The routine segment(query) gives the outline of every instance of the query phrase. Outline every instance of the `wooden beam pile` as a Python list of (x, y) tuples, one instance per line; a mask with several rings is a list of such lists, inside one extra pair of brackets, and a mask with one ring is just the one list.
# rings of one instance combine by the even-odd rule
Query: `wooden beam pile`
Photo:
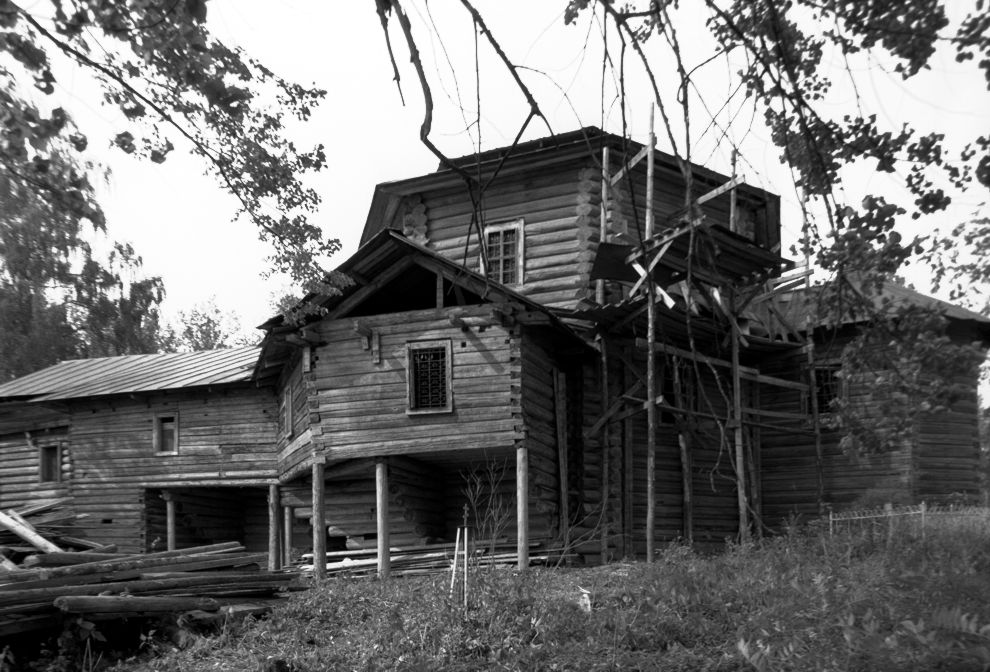
[[(267, 553), (247, 553), (237, 541), (148, 554), (47, 551), (26, 557), (20, 567), (0, 569), (0, 639), (20, 633), (58, 627), (64, 614), (86, 614), (87, 618), (103, 620), (130, 617), (151, 617), (187, 611), (203, 612), (206, 618), (222, 618), (224, 609), (298, 588), (294, 581), (296, 573), (260, 571), (267, 561)], [(18, 536), (26, 530), (18, 529)]]
[[(434, 574), (450, 570), (456, 545), (445, 543), (406, 547), (393, 546), (390, 550), (390, 575), (402, 575)], [(326, 552), (327, 575), (368, 575), (377, 572), (377, 553), (375, 549), (361, 549), (357, 550)], [(516, 546), (514, 542), (500, 542), (493, 544), (489, 541), (478, 541), (469, 552), (470, 562), (477, 566), (515, 566), (517, 561)], [(541, 549), (534, 555), (530, 554), (530, 564), (554, 565), (562, 561), (573, 560), (575, 556), (568, 556), (563, 549)], [(305, 572), (313, 572), (313, 554), (307, 553), (302, 555), (302, 564), (298, 568)]]

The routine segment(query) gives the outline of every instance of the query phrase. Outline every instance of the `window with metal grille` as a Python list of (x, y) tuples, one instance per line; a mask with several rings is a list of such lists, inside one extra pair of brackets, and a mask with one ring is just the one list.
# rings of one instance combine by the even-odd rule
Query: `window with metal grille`
[(452, 410), (451, 380), (451, 346), (449, 340), (407, 343), (407, 373), (408, 413), (425, 413), (448, 412)]
[[(843, 382), (840, 372), (842, 367), (838, 364), (819, 364), (814, 367), (815, 385), (814, 391), (818, 414), (827, 414), (835, 412), (832, 406), (832, 402), (840, 398), (843, 393)], [(805, 411), (810, 414), (813, 410), (809, 400)]]
[(57, 482), (61, 481), (61, 466), (62, 458), (60, 445), (50, 445), (48, 446), (42, 446), (39, 451), (39, 463), (40, 482), (45, 483)]
[(504, 284), (523, 284), (523, 223), (521, 219), (513, 222), (493, 225), (485, 227), (485, 244), (487, 259), (486, 275), (491, 279)]

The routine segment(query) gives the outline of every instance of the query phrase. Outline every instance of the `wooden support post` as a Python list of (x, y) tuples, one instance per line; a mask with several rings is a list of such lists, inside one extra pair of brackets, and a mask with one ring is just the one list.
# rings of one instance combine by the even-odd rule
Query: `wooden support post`
[(811, 325), (809, 320), (806, 331), (809, 340), (805, 347), (807, 356), (808, 376), (808, 399), (815, 444), (816, 466), (816, 498), (819, 515), (823, 514), (825, 506), (824, 497), (824, 464), (820, 422), (820, 413), (815, 366), (814, 345), (811, 340)]
[(566, 374), (554, 368), (553, 374), (558, 468), (559, 494), (559, 535), (565, 549), (569, 544), (569, 525), (570, 521), (569, 502), (569, 483), (568, 462), (569, 458), (567, 426), (567, 405)]
[[(737, 191), (734, 185), (730, 191), (730, 199), (729, 228), (732, 233), (738, 233), (737, 208)], [(737, 149), (733, 149), (731, 156), (732, 174), (732, 184), (736, 182)]]
[[(610, 531), (610, 517), (609, 513), (610, 497), (610, 476), (611, 464), (610, 453), (611, 449), (610, 440), (609, 424), (605, 423), (601, 430), (601, 496), (600, 500), (602, 509), (600, 537), (600, 557), (603, 564), (608, 562), (608, 550)], [(609, 370), (606, 338), (603, 334), (599, 337), (600, 353), (600, 379), (601, 409), (604, 416), (609, 406)]]
[(739, 536), (741, 542), (746, 542), (750, 539), (748, 501), (746, 486), (746, 465), (743, 438), (742, 399), (742, 389), (739, 362), (740, 335), (736, 324), (733, 320), (731, 333), (732, 359), (733, 407), (733, 428), (736, 484), (737, 488)]
[(294, 523), (293, 508), (285, 505), (282, 509), (283, 520), (282, 533), (283, 537), (282, 544), (282, 561), (283, 567), (288, 567), (292, 562), (293, 527)]
[(268, 569), (272, 571), (281, 569), (281, 563), (280, 542), (281, 532), (280, 528), (281, 522), (281, 515), (279, 503), (279, 488), (278, 484), (270, 484), (268, 491)]
[[(635, 503), (634, 490), (633, 422), (631, 416), (623, 419), (622, 430), (622, 503), (623, 557), (635, 558), (635, 547), (633, 542), (634, 524), (634, 507)], [(628, 389), (631, 382), (629, 373), (638, 376), (638, 372), (631, 368), (634, 364), (631, 349), (627, 347), (623, 354), (623, 359), (626, 363), (623, 373), (623, 388)]]
[(377, 563), (378, 575), (380, 579), (387, 579), (390, 572), (390, 564), (388, 478), (388, 463), (383, 459), (378, 459), (376, 463), (376, 517), (377, 539)]
[[(762, 500), (761, 429), (760, 425), (756, 424), (748, 427), (748, 434), (750, 446), (747, 456), (748, 460), (750, 491), (750, 506), (753, 516), (755, 533), (758, 539), (762, 537), (763, 532), (762, 513)], [(760, 408), (760, 391), (759, 384), (751, 381), (749, 385), (750, 396), (749, 402), (756, 408)]]
[[(608, 212), (609, 166), (609, 146), (604, 146), (602, 152), (602, 175), (601, 192), (600, 215), (600, 243), (607, 242)], [(596, 281), (596, 302), (600, 305), (604, 305), (605, 301), (605, 279), (600, 279)]]
[(528, 472), (528, 450), (524, 441), (518, 441), (516, 451), (516, 482), (517, 548), (518, 570), (524, 570), (528, 568), (529, 560)]
[(326, 577), (326, 540), (327, 536), (325, 508), (325, 466), (321, 458), (317, 458), (312, 467), (312, 533), (313, 559), (314, 563), (313, 572), (314, 579), (322, 579)]
[[(656, 397), (656, 354), (653, 345), (656, 339), (656, 284), (650, 280), (647, 284), (648, 293), (647, 328), (647, 340), (649, 344), (647, 355), (647, 471), (646, 475), (647, 485), (646, 545), (646, 562), (652, 563), (654, 559), (654, 547), (656, 502), (655, 489), (657, 409), (655, 401)], [(649, 241), (653, 235), (653, 211), (655, 136), (653, 131), (654, 125), (654, 111), (651, 104), (650, 112), (646, 194), (645, 237)]]
[(171, 551), (176, 550), (176, 503), (170, 491), (162, 491), (162, 498), (165, 502), (166, 506), (166, 550)]

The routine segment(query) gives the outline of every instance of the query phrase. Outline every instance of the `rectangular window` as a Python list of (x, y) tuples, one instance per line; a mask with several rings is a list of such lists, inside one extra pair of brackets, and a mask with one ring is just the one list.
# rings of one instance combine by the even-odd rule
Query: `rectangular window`
[(179, 427), (177, 414), (157, 414), (154, 419), (154, 426), (153, 441), (155, 452), (161, 454), (173, 454), (178, 452), (179, 444)]
[(62, 481), (61, 472), (62, 453), (61, 446), (57, 445), (42, 446), (39, 450), (39, 470), (41, 483), (54, 483)]
[(439, 340), (407, 343), (407, 370), (408, 414), (452, 412), (452, 393), (451, 344), (449, 340)]
[(291, 387), (287, 386), (283, 391), (280, 404), (279, 414), (282, 437), (291, 437), (293, 433), (293, 423), (292, 392)]
[(487, 260), (487, 266), (482, 269), (488, 277), (497, 282), (508, 285), (515, 284), (522, 284), (524, 279), (524, 252), (523, 219), (511, 222), (492, 225), (484, 227), (484, 237)]
[[(837, 364), (822, 364), (814, 366), (816, 402), (819, 414), (833, 413), (832, 402), (840, 398), (842, 391), (842, 379), (840, 374), (841, 366)], [(813, 409), (809, 408), (809, 414)]]

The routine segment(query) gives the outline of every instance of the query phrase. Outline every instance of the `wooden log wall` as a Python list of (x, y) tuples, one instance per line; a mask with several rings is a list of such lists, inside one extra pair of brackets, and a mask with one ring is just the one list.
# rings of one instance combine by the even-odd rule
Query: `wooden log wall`
[[(33, 422), (12, 433), (0, 434), (0, 509), (17, 508), (42, 500), (69, 496), (73, 470), (72, 454), (66, 427), (37, 428)], [(42, 446), (62, 445), (61, 481), (44, 483), (40, 482), (40, 450)], [(12, 422), (8, 429), (14, 428)]]
[[(464, 330), (451, 324), (447, 311), (426, 310), (362, 317), (362, 324), (375, 333), (380, 342), (380, 361), (362, 346), (363, 337), (353, 332), (353, 319), (326, 320), (318, 326), (321, 337), (332, 345), (320, 348), (313, 379), (317, 391), (320, 432), (318, 448), (332, 461), (362, 457), (454, 451), (470, 458), (487, 450), (510, 449), (524, 434), (512, 408), (512, 384), (519, 376), (519, 362), (512, 360), (512, 345), (517, 337), (510, 330), (483, 320), (491, 314), (488, 306), (457, 308), (460, 318), (476, 323)], [(449, 338), (452, 352), (452, 412), (407, 415), (406, 342)]]
[[(448, 497), (450, 471), (422, 461), (392, 456), (389, 460), (389, 509), (390, 537), (392, 545), (418, 545), (451, 539), (459, 521), (451, 525), (455, 512), (460, 515), (460, 503)], [(330, 466), (326, 470), (325, 511), (327, 525), (338, 530), (355, 544), (374, 549), (376, 534), (376, 492), (373, 461), (361, 459)], [(303, 478), (281, 486), (281, 505), (292, 507), (297, 520), (310, 520), (312, 515), (311, 484)], [(311, 544), (310, 529), (296, 525), (292, 545), (298, 549), (309, 548)]]
[(265, 504), (268, 489), (260, 488), (211, 487), (207, 488), (184, 488), (170, 489), (165, 493), (159, 489), (147, 489), (145, 496), (146, 551), (162, 551), (167, 542), (164, 494), (176, 501), (176, 545), (178, 549), (229, 541), (238, 541), (250, 551), (261, 552), (267, 550), (267, 536), (268, 522)]
[(275, 388), (276, 413), (279, 414), (284, 392), (289, 391), (288, 399), (291, 405), (291, 428), (282, 427), (283, 417), (277, 417), (278, 427), (277, 462), (279, 475), (294, 474), (308, 465), (312, 453), (311, 426), (315, 419), (312, 416), (311, 403), (315, 403), (315, 396), (312, 392), (310, 366), (303, 365), (312, 363), (312, 349), (299, 347), (284, 369)]
[[(513, 288), (543, 304), (556, 307), (574, 307), (580, 300), (593, 297), (590, 280), (593, 251), (590, 240), (593, 235), (597, 237), (598, 209), (594, 202), (594, 193), (600, 189), (600, 172), (587, 166), (587, 160), (577, 159), (551, 171), (538, 169), (497, 178), (484, 195), (484, 220), (488, 225), (522, 218), (525, 223), (525, 260), (523, 285)], [(479, 269), (478, 237), (473, 230), (468, 240), (468, 228), (471, 218), (471, 203), (462, 185), (454, 188), (427, 192), (419, 195), (427, 218), (427, 245), (436, 251), (475, 270)]]
[(914, 498), (930, 502), (950, 500), (959, 496), (973, 500), (980, 493), (980, 470), (978, 372), (974, 370), (970, 376), (960, 376), (952, 381), (960, 392), (947, 411), (936, 414), (924, 414), (919, 417), (918, 440), (914, 465)]
[[(123, 552), (139, 552), (149, 543), (144, 534), (144, 487), (189, 486), (202, 483), (235, 485), (245, 481), (258, 483), (275, 477), (276, 409), (271, 391), (248, 387), (233, 387), (217, 390), (145, 395), (135, 398), (113, 398), (78, 402), (74, 406), (69, 438), (73, 456), (71, 491), (78, 512), (89, 516), (78, 524), (85, 536), (101, 543), (116, 543)], [(176, 413), (179, 418), (179, 449), (176, 455), (157, 455), (152, 442), (155, 413)]]
[[(841, 428), (829, 427), (827, 422), (831, 415), (823, 411), (821, 416), (822, 475), (825, 507), (838, 510), (882, 504), (886, 502), (901, 503), (917, 499), (913, 485), (918, 464), (913, 441), (901, 448), (884, 454), (859, 456), (844, 453), (840, 445), (843, 435)], [(761, 429), (764, 522), (776, 528), (793, 516), (806, 519), (818, 516), (818, 460), (810, 420), (796, 431)], [(761, 407), (767, 410), (794, 413), (810, 413), (810, 403), (806, 395), (796, 391), (772, 386), (760, 386)], [(804, 352), (796, 352), (791, 355), (766, 361), (760, 369), (763, 373), (808, 383), (808, 369)], [(816, 363), (836, 362), (852, 333), (843, 333), (815, 347)], [(867, 411), (876, 404), (870, 400), (870, 388), (865, 381), (849, 380), (843, 387), (848, 401)]]

